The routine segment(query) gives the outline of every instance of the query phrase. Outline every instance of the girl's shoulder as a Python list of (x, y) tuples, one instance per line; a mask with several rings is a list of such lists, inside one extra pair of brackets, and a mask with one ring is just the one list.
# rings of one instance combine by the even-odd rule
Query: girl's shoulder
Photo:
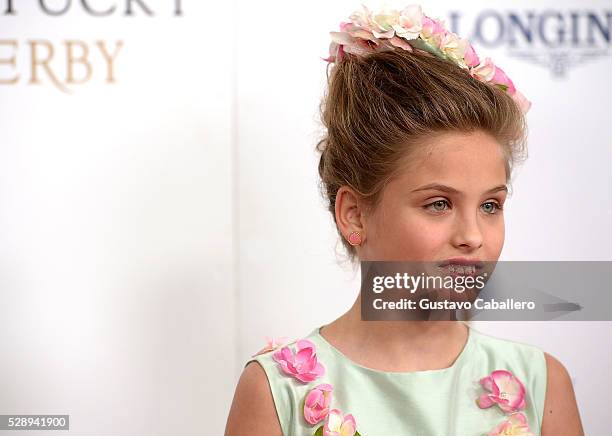
[[(244, 367), (253, 362), (257, 362), (263, 370), (269, 387), (280, 426), (284, 435), (294, 434), (294, 422), (298, 408), (308, 390), (308, 384), (320, 375), (323, 369), (321, 363), (310, 368), (305, 367), (312, 363), (312, 356), (316, 357), (316, 346), (307, 338), (288, 340), (286, 336), (281, 338), (266, 338), (266, 345), (246, 360)], [(298, 357), (298, 350), (305, 350), (299, 355), (305, 358)]]

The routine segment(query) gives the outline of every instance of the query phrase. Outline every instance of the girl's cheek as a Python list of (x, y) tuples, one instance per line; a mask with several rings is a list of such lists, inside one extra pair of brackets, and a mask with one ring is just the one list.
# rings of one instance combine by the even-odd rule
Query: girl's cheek
[(402, 232), (396, 234), (397, 241), (402, 241), (403, 246), (418, 254), (424, 254), (432, 251), (441, 245), (443, 245), (446, 239), (446, 231), (438, 225), (433, 225), (430, 223), (425, 223), (421, 222), (404, 228)]
[(430, 257), (438, 252), (440, 248), (447, 242), (448, 234), (446, 227), (448, 223), (433, 217), (418, 207), (405, 205), (394, 210), (390, 209), (386, 210), (384, 215), (385, 219), (380, 222), (376, 233), (385, 240), (383, 244), (391, 255), (407, 257)]

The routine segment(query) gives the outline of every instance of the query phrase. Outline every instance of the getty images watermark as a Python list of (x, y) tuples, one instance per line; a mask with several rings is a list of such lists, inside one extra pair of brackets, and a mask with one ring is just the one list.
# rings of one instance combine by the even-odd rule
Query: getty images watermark
[(612, 320), (612, 294), (609, 283), (612, 272), (612, 262), (520, 262), (512, 261), (455, 263), (445, 262), (433, 262), (361, 261), (361, 307), (363, 320), (552, 320)]

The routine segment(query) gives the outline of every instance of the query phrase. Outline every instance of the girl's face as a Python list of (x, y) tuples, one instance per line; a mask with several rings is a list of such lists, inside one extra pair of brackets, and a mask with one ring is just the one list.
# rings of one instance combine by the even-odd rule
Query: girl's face
[(409, 158), (398, 174), (384, 189), (380, 203), (371, 215), (363, 217), (364, 243), (357, 248), (360, 260), (438, 261), (456, 257), (485, 261), (495, 261), (499, 258), (504, 242), (505, 228), (502, 208), (507, 196), (505, 161), (500, 147), (494, 138), (483, 132), (478, 131), (471, 133), (445, 133), (433, 140), (431, 144), (417, 149)]

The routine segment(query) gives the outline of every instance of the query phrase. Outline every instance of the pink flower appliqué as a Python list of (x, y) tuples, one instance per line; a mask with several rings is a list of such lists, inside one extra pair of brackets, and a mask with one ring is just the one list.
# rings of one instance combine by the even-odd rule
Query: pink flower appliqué
[(356, 422), (354, 418), (351, 414), (344, 415), (339, 409), (334, 409), (329, 412), (328, 419), (324, 426), (322, 432), (323, 436), (352, 436), (356, 435)]
[(304, 407), (304, 416), (307, 422), (313, 425), (318, 423), (326, 418), (329, 414), (333, 388), (330, 384), (320, 384), (310, 391), (305, 398)]
[(286, 343), (288, 338), (283, 336), (284, 337), (274, 338), (266, 336), (265, 338), (266, 340), (266, 345), (260, 350), (255, 354), (250, 357), (253, 357), (276, 349), (280, 346)]
[(509, 416), (508, 419), (502, 422), (489, 433), (488, 436), (533, 436), (528, 424), (527, 419), (523, 413), (517, 412), (519, 413), (514, 413)]
[(325, 374), (325, 369), (323, 365), (317, 361), (316, 350), (315, 345), (310, 341), (306, 339), (297, 340), (297, 351), (295, 355), (288, 346), (284, 346), (273, 354), (273, 359), (279, 363), (283, 372), (294, 377), (298, 380), (303, 382), (308, 383)]
[(489, 392), (482, 395), (478, 398), (477, 403), (480, 408), (487, 408), (497, 404), (501, 410), (508, 414), (525, 408), (525, 388), (521, 381), (510, 372), (506, 370), (495, 370), (490, 375), (483, 378), (480, 381), (481, 386)]

